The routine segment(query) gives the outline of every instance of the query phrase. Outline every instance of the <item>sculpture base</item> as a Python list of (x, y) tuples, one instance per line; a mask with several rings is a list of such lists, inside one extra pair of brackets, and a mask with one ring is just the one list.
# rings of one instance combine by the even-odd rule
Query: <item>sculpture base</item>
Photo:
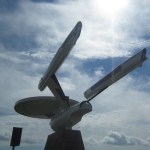
[(81, 133), (79, 130), (65, 130), (57, 132), (56, 132), (48, 136), (47, 141), (45, 147), (45, 149), (43, 150), (85, 150), (84, 147), (84, 146)]

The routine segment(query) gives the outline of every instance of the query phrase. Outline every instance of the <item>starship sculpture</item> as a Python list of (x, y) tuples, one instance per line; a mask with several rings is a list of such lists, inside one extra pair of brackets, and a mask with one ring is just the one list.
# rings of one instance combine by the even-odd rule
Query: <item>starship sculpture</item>
[(145, 48), (123, 63), (107, 75), (92, 86), (84, 92), (84, 94), (85, 100), (81, 102), (71, 99), (67, 96), (66, 96), (57, 79), (56, 75), (55, 75), (61, 65), (75, 44), (80, 35), (82, 27), (82, 23), (79, 21), (65, 40), (59, 49), (48, 67), (47, 71), (45, 73), (39, 82), (39, 83), (38, 87), (40, 91), (43, 91), (47, 86), (53, 94), (55, 96), (45, 96), (31, 97), (19, 100), (20, 101), (16, 102), (15, 107), (16, 112), (29, 117), (45, 119), (49, 119), (51, 120), (50, 124), (51, 128), (55, 131), (58, 131), (64, 129), (70, 129), (79, 122), (80, 122), (83, 116), (88, 113), (92, 111), (92, 106), (90, 102), (93, 98), (99, 94), (111, 85), (138, 67), (141, 67), (144, 61), (147, 59), (146, 54), (146, 48)]

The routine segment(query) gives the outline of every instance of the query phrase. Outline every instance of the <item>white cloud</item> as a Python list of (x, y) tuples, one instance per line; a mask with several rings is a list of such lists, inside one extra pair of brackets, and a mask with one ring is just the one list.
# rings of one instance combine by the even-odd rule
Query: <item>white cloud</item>
[(0, 142), (5, 141), (9, 145), (8, 143), (10, 142), (12, 134), (12, 131), (13, 127), (19, 127), (23, 128), (22, 133), (21, 139), (21, 143), (24, 145), (29, 144), (43, 145), (44, 147), (43, 143), (44, 145), (46, 141), (48, 135), (52, 133), (52, 129), (51, 131), (49, 124), (49, 120), (43, 120), (31, 118), (19, 115), (12, 115), (10, 116), (0, 117), (1, 120), (0, 125), (1, 130), (0, 131)]
[[(132, 6), (117, 14), (116, 22), (113, 22), (112, 18), (106, 16), (99, 8), (95, 8), (92, 1), (83, 1), (63, 1), (59, 4), (43, 3), (34, 3), (30, 1), (26, 1), (20, 2), (19, 9), (11, 14), (3, 15), (2, 13), (0, 21), (7, 27), (7, 31), (4, 27), (5, 34), (2, 35), (10, 38), (7, 44), (0, 40), (0, 58), (2, 63), (0, 65), (0, 79), (0, 87), (1, 105), (13, 109), (15, 102), (19, 99), (26, 97), (44, 95), (52, 95), (47, 88), (44, 92), (40, 92), (37, 88), (38, 83), (40, 78), (59, 47), (79, 19), (83, 22), (83, 27), (81, 35), (67, 61), (63, 64), (59, 70), (60, 74), (58, 77), (66, 94), (72, 98), (80, 101), (84, 100), (83, 93), (86, 89), (96, 82), (100, 76), (104, 75), (104, 71), (101, 66), (95, 70), (95, 74), (91, 76), (87, 73), (78, 69), (85, 60), (97, 58), (102, 59), (113, 57), (129, 56), (135, 48), (139, 50), (145, 46), (150, 46), (149, 38), (142, 38), (149, 29), (149, 8), (148, 6), (149, 2), (143, 1), (147, 4), (141, 7), (142, 1), (136, 5), (134, 0)], [(83, 118), (82, 122), (79, 125), (86, 143), (95, 144), (95, 149), (100, 146), (99, 143), (103, 137), (106, 141), (117, 143), (121, 140), (128, 145), (132, 145), (136, 144), (143, 145), (147, 145), (141, 139), (130, 137), (120, 133), (110, 133), (104, 138), (104, 137), (109, 130), (119, 130), (129, 134), (129, 132), (136, 137), (142, 137), (146, 136), (149, 129), (149, 123), (150, 117), (146, 114), (150, 113), (149, 93), (142, 90), (144, 88), (148, 89), (150, 81), (145, 84), (140, 80), (134, 79), (128, 76), (102, 93), (91, 102), (93, 105), (93, 113), (89, 114)], [(33, 143), (37, 141), (45, 143), (49, 129), (48, 127), (48, 122), (41, 120), (20, 118), (19, 116), (9, 116), (5, 117), (1, 117), (0, 128), (3, 129), (5, 128), (11, 133), (10, 127), (17, 125), (25, 127), (23, 138), (23, 141), (27, 143), (29, 142)], [(16, 50), (13, 46), (10, 34), (19, 37), (15, 42)], [(2, 137), (9, 138), (5, 134), (1, 134)], [(29, 135), (33, 134), (33, 138), (29, 139)], [(64, 76), (61, 76), (63, 73), (68, 75)], [(10, 47), (6, 47), (9, 42)], [(137, 18), (139, 15), (144, 17)], [(142, 21), (139, 23), (139, 18)], [(16, 120), (22, 120), (19, 122)]]
[[(84, 116), (81, 122), (78, 126), (78, 128), (82, 131), (83, 135), (85, 141), (87, 141), (88, 135), (99, 143), (104, 137), (103, 137), (109, 130), (116, 131), (118, 130), (133, 136), (134, 137), (128, 139), (131, 141), (125, 141), (129, 143), (127, 144), (132, 144), (132, 145), (136, 144), (147, 145), (147, 141), (149, 140), (144, 140), (142, 141), (139, 139), (145, 139), (145, 136), (149, 136), (147, 134), (149, 130), (150, 119), (148, 115), (150, 110), (149, 106), (149, 93), (142, 91), (140, 91), (134, 87), (135, 83), (134, 84), (135, 80), (128, 76), (121, 81), (116, 84), (112, 86), (106, 91), (102, 93), (98, 96), (92, 101), (91, 102), (93, 106), (93, 112), (88, 114)], [(136, 137), (140, 137), (140, 138), (136, 138)], [(115, 139), (111, 139), (109, 140), (113, 140)], [(119, 137), (122, 138), (124, 137)]]
[(6, 141), (10, 140), (10, 133), (4, 129), (5, 130), (1, 130), (0, 133), (0, 141)]
[(139, 145), (150, 146), (150, 143), (148, 141), (135, 137), (126, 136), (124, 133), (114, 132), (116, 131), (111, 131), (107, 134), (106, 138), (105, 136), (102, 142), (106, 144), (121, 145)]
[(68, 91), (76, 90), (75, 89), (75, 85), (72, 83), (70, 82), (72, 82), (71, 79), (65, 78), (66, 77), (60, 79), (60, 84), (64, 87), (62, 88)]
[[(116, 30), (116, 28), (120, 27), (120, 22), (116, 21), (117, 27), (112, 25), (112, 20), (107, 18), (103, 17), (100, 12), (94, 10), (98, 10), (98, 8), (96, 9), (91, 1), (79, 1), (67, 3), (58, 4), (44, 3), (35, 3), (28, 1), (24, 2), (20, 2), (20, 9), (15, 13), (10, 15), (13, 17), (8, 16), (4, 16), (5, 22), (11, 22), (11, 25), (8, 34), (14, 34), (18, 36), (24, 35), (25, 37), (32, 36), (32, 40), (37, 43), (36, 45), (40, 51), (47, 53), (47, 51), (56, 52), (59, 46), (63, 41), (78, 20), (81, 20), (83, 23), (83, 30), (80, 38), (77, 44), (76, 49), (72, 54), (77, 57), (82, 59), (93, 58), (104, 58), (111, 57), (126, 56), (130, 54), (130, 50), (127, 50), (126, 45), (130, 44), (125, 43), (124, 38), (127, 35), (121, 30)], [(124, 42), (124, 48), (118, 45)], [(86, 10), (90, 7), (90, 12)], [(30, 41), (26, 41), (32, 46)], [(11, 18), (13, 18), (13, 24), (11, 19)], [(77, 14), (73, 16), (72, 14)], [(76, 4), (76, 7), (73, 5)], [(100, 1), (98, 4), (100, 5)], [(85, 9), (83, 9), (83, 5)], [(22, 28), (19, 27), (22, 26)]]

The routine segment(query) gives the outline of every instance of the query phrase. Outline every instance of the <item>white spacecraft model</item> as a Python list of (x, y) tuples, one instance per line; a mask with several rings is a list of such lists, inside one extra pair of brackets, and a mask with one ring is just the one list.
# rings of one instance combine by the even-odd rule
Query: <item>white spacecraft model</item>
[(90, 100), (91, 100), (96, 96), (107, 88), (114, 83), (126, 75), (133, 70), (138, 67), (141, 67), (143, 63), (147, 58), (146, 57), (146, 48), (145, 48), (141, 51), (120, 65), (110, 73), (103, 78), (84, 92), (84, 96), (86, 99), (85, 101), (79, 102), (75, 100), (69, 99), (69, 97), (65, 95), (59, 83), (55, 74), (75, 44), (80, 35), (82, 27), (82, 23), (78, 22), (66, 39), (54, 57), (49, 66), (47, 70), (41, 79), (38, 86), (39, 90), (43, 91), (47, 86), (51, 91), (53, 93), (54, 97), (50, 96), (44, 96), (32, 97), (23, 99), (16, 102), (15, 107), (16, 112), (26, 116), (31, 117), (45, 119), (51, 119), (50, 125), (53, 130), (56, 131), (63, 129), (70, 129), (76, 124), (81, 121), (82, 117), (86, 114), (92, 111), (92, 105), (90, 104)]

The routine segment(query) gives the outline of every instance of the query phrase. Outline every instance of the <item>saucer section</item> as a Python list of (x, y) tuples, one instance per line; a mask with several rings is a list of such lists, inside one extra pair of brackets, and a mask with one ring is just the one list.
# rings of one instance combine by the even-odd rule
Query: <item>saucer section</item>
[[(23, 115), (30, 117), (44, 119), (49, 119), (53, 117), (56, 113), (58, 111), (59, 105), (59, 104), (56, 98), (55, 97), (47, 96), (39, 96), (37, 97), (31, 97), (23, 99), (22, 99), (17, 102), (16, 103), (14, 107), (15, 111), (20, 114)], [(69, 99), (70, 103), (71, 106), (79, 102), (77, 102), (77, 101)]]

